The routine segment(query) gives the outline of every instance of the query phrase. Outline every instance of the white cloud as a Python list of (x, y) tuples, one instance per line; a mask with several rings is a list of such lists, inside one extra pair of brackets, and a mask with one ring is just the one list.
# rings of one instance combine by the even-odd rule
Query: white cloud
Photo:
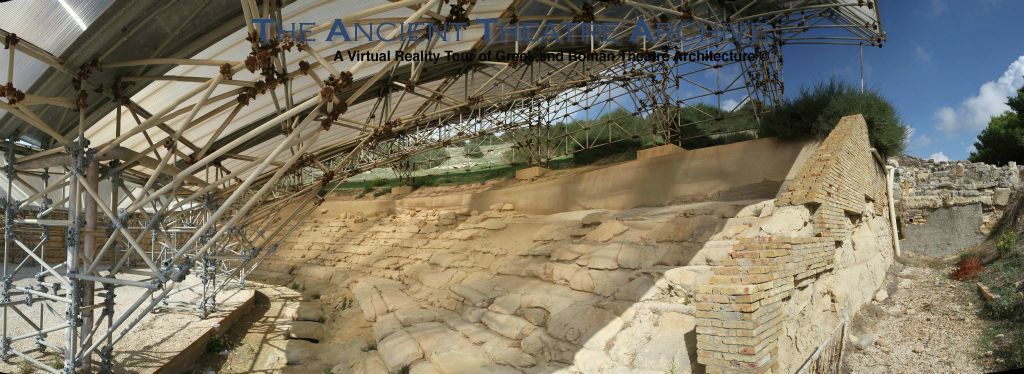
[(914, 50), (918, 58), (924, 62), (929, 62), (931, 58), (931, 56), (929, 52), (922, 47), (921, 46), (917, 46)]
[(929, 135), (924, 133), (920, 133), (915, 127), (908, 128), (907, 139), (909, 139), (909, 149), (920, 150), (932, 144), (933, 140)]
[(720, 109), (727, 111), (733, 111), (739, 104), (739, 102), (733, 99), (727, 99), (722, 102), (722, 108)]
[(928, 159), (937, 162), (941, 162), (950, 161), (950, 158), (940, 151), (941, 152), (934, 153), (929, 156)]
[(990, 117), (1003, 113), (1009, 109), (1006, 103), (1007, 97), (1014, 95), (1017, 89), (1024, 85), (1024, 56), (1020, 56), (1017, 60), (1013, 62), (998, 80), (985, 82), (980, 88), (977, 95), (967, 98), (956, 108), (948, 106), (938, 109), (933, 115), (936, 121), (935, 128), (949, 137), (959, 131), (964, 130), (978, 131), (988, 125)]

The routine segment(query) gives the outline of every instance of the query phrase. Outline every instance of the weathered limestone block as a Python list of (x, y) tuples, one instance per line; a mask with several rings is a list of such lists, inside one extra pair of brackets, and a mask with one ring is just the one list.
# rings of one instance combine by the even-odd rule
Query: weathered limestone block
[(503, 229), (507, 227), (507, 223), (503, 221), (495, 219), (490, 219), (478, 225), (475, 227), (490, 230), (499, 230)]
[(490, 306), (489, 310), (499, 313), (510, 315), (514, 315), (519, 310), (521, 303), (521, 295), (517, 294), (511, 294), (498, 297), (494, 301)]
[(405, 326), (426, 322), (437, 321), (437, 313), (431, 310), (413, 306), (414, 307), (405, 307), (395, 310), (392, 314)]
[(482, 308), (478, 308), (470, 306), (464, 306), (462, 309), (461, 315), (463, 319), (469, 322), (476, 323), (480, 322), (487, 311), (487, 309)]
[(300, 302), (297, 308), (294, 316), (294, 320), (299, 321), (322, 321), (323, 319), (320, 299), (313, 301), (308, 301)]
[(496, 359), (497, 363), (523, 368), (535, 366), (537, 363), (534, 357), (513, 346), (508, 342), (497, 340), (492, 340), (482, 345), (483, 349), (489, 354)]
[(615, 271), (591, 270), (587, 272), (594, 287), (592, 292), (606, 297), (611, 296), (625, 284), (629, 281), (631, 272), (625, 271)]
[(1009, 202), (1010, 197), (1012, 189), (1008, 188), (996, 188), (994, 191), (993, 200), (993, 204), (999, 206), (1006, 206)]
[(384, 362), (388, 372), (394, 373), (420, 359), (423, 358), (423, 353), (416, 341), (409, 333), (403, 330), (392, 334), (378, 343), (378, 349)]
[(411, 326), (405, 330), (417, 341), (424, 352), (425, 357), (430, 358), (434, 357), (443, 352), (461, 350), (473, 348), (473, 344), (460, 333), (451, 329), (443, 323), (437, 322), (428, 322), (426, 323), (421, 323)]
[(474, 306), (480, 308), (484, 308), (488, 306), (492, 298), (486, 294), (480, 291), (463, 284), (458, 284), (448, 287), (452, 292), (463, 299), (468, 305)]
[(710, 266), (687, 266), (685, 267), (674, 268), (664, 272), (664, 278), (673, 286), (681, 288), (691, 293), (695, 292), (698, 286), (703, 284), (707, 284), (713, 274)]
[(606, 221), (585, 236), (584, 239), (587, 240), (601, 242), (606, 242), (628, 230), (628, 227), (617, 221)]
[(459, 318), (453, 318), (445, 321), (447, 325), (460, 333), (474, 344), (479, 345), (489, 341), (499, 340), (503, 338), (493, 331), (484, 327), (477, 323), (471, 323)]
[(322, 340), (324, 335), (323, 327), (323, 323), (310, 321), (293, 321), (290, 326), (287, 335), (288, 338), (295, 339), (304, 339), (318, 341)]
[(490, 329), (502, 335), (511, 339), (521, 340), (533, 332), (536, 327), (529, 322), (522, 318), (515, 316), (498, 313), (489, 310), (482, 318), (482, 322)]
[(600, 224), (604, 221), (613, 219), (611, 212), (605, 211), (598, 211), (587, 214), (583, 217), (580, 222), (582, 226), (595, 226)]
[(654, 287), (655, 283), (653, 278), (645, 275), (641, 275), (620, 288), (614, 295), (616, 299), (627, 301), (640, 301), (654, 297), (659, 291), (659, 290)]
[(581, 269), (576, 267), (571, 267), (576, 270), (570, 275), (568, 281), (569, 281), (568, 286), (575, 290), (586, 292), (594, 292), (595, 288), (595, 283), (589, 271), (585, 269)]
[(333, 373), (371, 374), (387, 373), (387, 369), (383, 361), (377, 352), (368, 352), (370, 353), (365, 353), (353, 359), (352, 362), (342, 362), (331, 369)]
[(447, 270), (438, 272), (429, 271), (423, 272), (419, 274), (418, 281), (422, 284), (427, 287), (438, 289), (446, 288), (454, 279), (454, 277), (457, 272), (454, 270)]
[(645, 308), (637, 308), (632, 319), (629, 321), (628, 326), (615, 336), (611, 349), (608, 350), (609, 356), (617, 362), (628, 364), (632, 364), (636, 355), (658, 329), (657, 324), (658, 317), (652, 310)]
[(494, 364), (480, 348), (444, 352), (440, 353), (431, 359), (434, 365), (444, 374), (491, 372), (490, 369)]
[(541, 227), (533, 236), (533, 240), (545, 242), (550, 241), (558, 241), (568, 239), (570, 228), (562, 224), (550, 224)]
[(739, 242), (735, 240), (719, 240), (706, 242), (688, 264), (695, 265), (718, 265), (723, 260), (730, 258), (729, 254), (733, 251), (733, 247)]
[(681, 349), (681, 347), (686, 347), (686, 334), (695, 334), (692, 327), (688, 331), (669, 328), (660, 328), (634, 357), (633, 366), (640, 368), (645, 368), (657, 370), (669, 370), (673, 368), (686, 368), (690, 367), (689, 355), (686, 349)]
[(314, 361), (317, 353), (317, 343), (304, 340), (286, 340), (284, 347), (284, 354), (287, 365), (300, 365), (306, 362)]
[(662, 248), (643, 246), (631, 243), (622, 243), (618, 254), (616, 260), (619, 267), (627, 269), (646, 269), (654, 265), (664, 256), (666, 249)]
[(409, 374), (442, 374), (440, 370), (430, 361), (421, 361), (414, 364), (410, 367)]
[(801, 232), (801, 229), (808, 225), (810, 221), (810, 210), (806, 207), (801, 205), (799, 206), (790, 206), (778, 207), (774, 213), (741, 234), (742, 237), (803, 237), (810, 236), (808, 232)]
[(377, 316), (382, 315), (388, 312), (388, 308), (384, 300), (373, 285), (363, 282), (358, 282), (353, 288), (353, 293), (356, 301), (363, 313), (366, 320), (372, 322), (376, 320)]
[(578, 348), (578, 346), (572, 344), (555, 338), (551, 336), (543, 329), (537, 329), (530, 335), (524, 339), (521, 344), (523, 351), (531, 355), (544, 361), (550, 361), (568, 364), (572, 364), (574, 359), (574, 355)]
[(574, 359), (574, 363), (580, 372), (587, 373), (602, 373), (610, 371), (612, 367), (617, 366), (610, 358), (605, 351), (598, 349), (584, 348), (575, 353)]
[(599, 247), (595, 250), (587, 254), (582, 256), (576, 260), (577, 264), (588, 267), (592, 269), (597, 269), (612, 270), (618, 268), (618, 258), (622, 245), (619, 243), (610, 243)]
[(718, 232), (724, 226), (725, 220), (718, 216), (706, 215), (698, 215), (694, 216), (677, 216), (655, 227), (647, 233), (647, 239), (657, 242), (701, 242), (709, 240), (711, 236)]
[(577, 259), (581, 256), (595, 251), (597, 247), (589, 244), (575, 243), (571, 244), (567, 243), (551, 245), (555, 245), (550, 257), (551, 261), (573, 261)]
[(577, 303), (551, 316), (548, 322), (547, 330), (551, 336), (560, 339), (582, 346), (589, 339), (597, 334), (601, 329), (610, 324), (619, 318), (607, 311), (587, 304)]
[(377, 320), (373, 325), (372, 329), (375, 340), (379, 342), (393, 333), (399, 331), (403, 328), (401, 321), (395, 316), (395, 313), (388, 313), (377, 318)]
[(575, 303), (575, 299), (568, 297), (557, 295), (550, 292), (538, 292), (526, 294), (521, 297), (521, 307), (526, 309), (535, 308), (539, 308), (545, 310), (549, 315), (552, 314), (558, 313)]

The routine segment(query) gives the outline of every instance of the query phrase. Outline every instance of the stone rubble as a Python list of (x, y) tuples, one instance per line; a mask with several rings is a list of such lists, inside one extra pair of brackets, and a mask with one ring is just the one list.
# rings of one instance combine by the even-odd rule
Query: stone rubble
[[(402, 371), (432, 373), (481, 372), (664, 372), (674, 367), (685, 373), (695, 368), (695, 308), (692, 303), (697, 287), (711, 280), (710, 266), (727, 258), (737, 236), (751, 228), (771, 227), (778, 218), (760, 217), (747, 207), (759, 201), (715, 202), (621, 211), (580, 211), (543, 217), (518, 213), (511, 204), (498, 204), (483, 212), (415, 210), (373, 215), (323, 213), (310, 220), (257, 274), (260, 278), (298, 286), (311, 293), (352, 295), (354, 314), (368, 326), (362, 334), (376, 349), (344, 356), (333, 368), (334, 373), (370, 372), (381, 367), (391, 373)], [(303, 350), (333, 347), (330, 334), (313, 332), (314, 328), (330, 329), (333, 323), (330, 308), (317, 301), (301, 303), (289, 334)], [(294, 362), (309, 361), (304, 357), (292, 357)]]

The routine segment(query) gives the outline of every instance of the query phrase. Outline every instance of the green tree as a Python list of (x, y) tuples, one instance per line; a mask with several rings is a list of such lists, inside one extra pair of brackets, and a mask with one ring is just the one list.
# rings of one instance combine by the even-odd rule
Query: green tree
[(1008, 103), (1011, 110), (991, 118), (987, 127), (978, 135), (977, 140), (974, 144), (975, 149), (968, 158), (971, 162), (982, 162), (991, 164), (1004, 165), (1010, 161), (1024, 163), (1024, 88), (1017, 90), (1017, 96), (1008, 98)]

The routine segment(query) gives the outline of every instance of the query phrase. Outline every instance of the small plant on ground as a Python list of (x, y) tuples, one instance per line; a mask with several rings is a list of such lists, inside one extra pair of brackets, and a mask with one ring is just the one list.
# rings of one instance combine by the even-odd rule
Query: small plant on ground
[(22, 374), (31, 374), (34, 370), (32, 365), (27, 361), (21, 361), (18, 365), (18, 372)]
[(952, 276), (955, 279), (961, 281), (971, 280), (977, 278), (980, 273), (984, 271), (984, 267), (981, 263), (980, 258), (976, 256), (973, 256), (968, 258), (963, 259), (957, 264), (957, 268)]
[(670, 368), (664, 373), (669, 374), (676, 374), (678, 371), (678, 367), (676, 362), (673, 358)]
[(1016, 247), (1018, 239), (1018, 235), (1016, 231), (1011, 230), (1007, 230), (999, 236), (997, 240), (996, 247), (1000, 255), (1006, 256), (1010, 254)]
[(59, 357), (55, 356), (51, 356), (46, 363), (46, 364), (52, 368), (59, 370), (63, 370), (65, 366), (65, 362)]
[(214, 336), (210, 341), (207, 346), (207, 351), (209, 352), (218, 353), (223, 351), (229, 349), (229, 343), (224, 336)]

